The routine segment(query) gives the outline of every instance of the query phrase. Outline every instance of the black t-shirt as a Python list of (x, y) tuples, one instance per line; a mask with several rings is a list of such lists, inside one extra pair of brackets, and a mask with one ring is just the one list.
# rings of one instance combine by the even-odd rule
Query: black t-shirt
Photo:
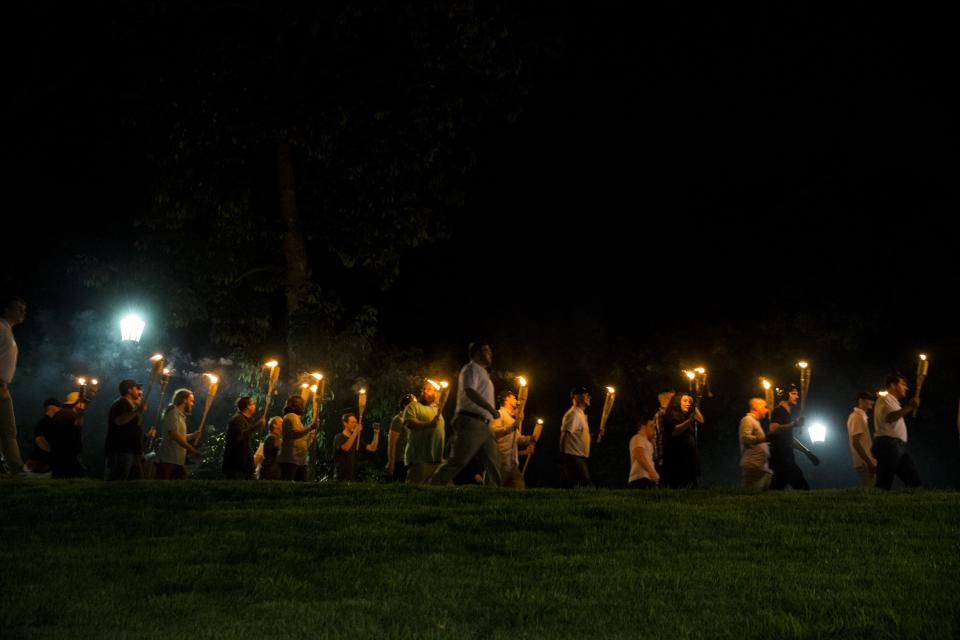
[(40, 448), (36, 443), (36, 440), (39, 436), (45, 438), (49, 447), (53, 439), (52, 432), (54, 425), (54, 421), (50, 416), (44, 415), (36, 424), (34, 428), (34, 438), (31, 459), (38, 462), (42, 462), (48, 464), (50, 463), (50, 453)]
[(355, 480), (355, 472), (358, 444), (362, 445), (362, 438), (359, 434), (356, 439), (361, 440), (360, 444), (355, 441), (353, 447), (348, 451), (344, 451), (342, 447), (349, 439), (342, 431), (334, 437), (333, 446), (334, 444), (335, 476), (337, 480), (344, 481), (350, 481)]
[[(767, 438), (770, 444), (770, 464), (775, 467), (779, 464), (788, 464), (794, 462), (793, 435), (793, 429), (781, 429), (768, 433)], [(793, 419), (789, 411), (779, 404), (773, 411), (769, 422), (781, 425), (791, 423)]]
[(254, 473), (253, 454), (251, 450), (251, 439), (253, 428), (249, 418), (237, 412), (229, 422), (225, 441), (224, 456), (222, 469), (224, 473), (243, 473), (252, 478)]
[(133, 404), (126, 397), (120, 397), (111, 405), (108, 416), (108, 427), (104, 450), (108, 453), (121, 453), (137, 455), (142, 454), (142, 442), (143, 438), (142, 427), (143, 414), (139, 414), (128, 423), (122, 425), (115, 422), (119, 417), (134, 410)]

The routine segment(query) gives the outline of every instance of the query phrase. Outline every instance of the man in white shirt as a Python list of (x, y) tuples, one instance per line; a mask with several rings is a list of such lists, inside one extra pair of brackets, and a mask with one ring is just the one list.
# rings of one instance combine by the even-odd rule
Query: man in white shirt
[(591, 436), (585, 410), (590, 406), (591, 396), (587, 388), (582, 385), (571, 390), (572, 405), (563, 416), (561, 426), (560, 449), (566, 486), (591, 486), (592, 483), (587, 462), (590, 454)]
[(486, 370), (492, 363), (492, 349), (484, 340), (470, 343), (468, 350), (470, 361), (460, 371), (458, 379), (456, 412), (452, 424), (453, 434), (451, 455), (434, 473), (429, 482), (433, 484), (447, 484), (479, 453), (485, 471), (484, 484), (500, 486), (499, 456), (493, 434), (489, 426), (490, 421), (501, 416), (495, 405), (494, 386)]
[(500, 417), (490, 422), (490, 426), (497, 444), (499, 459), (502, 486), (517, 489), (525, 489), (525, 483), (519, 464), (520, 448), (524, 449), (526, 455), (532, 454), (534, 449), (534, 442), (532, 436), (524, 436), (517, 431), (516, 417), (518, 401), (516, 395), (511, 391), (504, 391), (499, 395)]
[(749, 402), (749, 411), (741, 420), (739, 426), (739, 440), (741, 455), (741, 485), (745, 488), (755, 491), (764, 491), (770, 486), (772, 472), (769, 465), (770, 453), (769, 444), (760, 422), (768, 413), (767, 402), (762, 398), (752, 398)]
[(657, 488), (660, 477), (655, 467), (654, 460), (654, 445), (652, 440), (655, 436), (655, 419), (651, 417), (645, 417), (640, 420), (638, 432), (631, 439), (629, 445), (631, 467), (628, 479), (628, 488), (651, 489)]
[(906, 450), (907, 430), (904, 417), (920, 405), (920, 399), (915, 395), (905, 406), (901, 407), (900, 401), (904, 399), (909, 388), (904, 376), (899, 373), (889, 375), (886, 381), (887, 394), (877, 401), (874, 411), (874, 433), (875, 439), (872, 452), (877, 462), (877, 488), (890, 490), (895, 476), (899, 477), (906, 486), (913, 487), (920, 486), (921, 481), (912, 457)]
[(18, 347), (13, 335), (12, 328), (26, 319), (26, 303), (20, 298), (7, 298), (2, 301), (2, 311), (0, 311), (0, 448), (8, 475), (20, 475), (23, 471), (23, 463), (17, 439), (16, 421), (13, 402), (9, 389), (15, 373), (18, 354)]
[(875, 396), (866, 392), (860, 392), (857, 397), (856, 405), (847, 419), (848, 442), (853, 466), (861, 481), (862, 487), (871, 488), (875, 486), (877, 469), (876, 461), (871, 453), (872, 441), (868, 426), (868, 419), (867, 412), (873, 409), (875, 402)]

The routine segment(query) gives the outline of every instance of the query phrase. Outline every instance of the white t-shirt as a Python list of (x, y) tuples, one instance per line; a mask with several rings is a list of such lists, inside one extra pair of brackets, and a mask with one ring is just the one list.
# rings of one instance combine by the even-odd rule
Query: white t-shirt
[(590, 455), (591, 436), (586, 415), (582, 409), (572, 406), (564, 415), (562, 419), (561, 432), (566, 432), (567, 436), (564, 440), (564, 447), (562, 453), (586, 457)]
[[(870, 464), (876, 464), (870, 452), (872, 444), (871, 437), (869, 432), (866, 412), (856, 406), (849, 416), (847, 421), (848, 443), (854, 468), (862, 467), (866, 467)], [(866, 452), (869, 459), (868, 461), (862, 458), (854, 446), (854, 436), (858, 434), (863, 434), (860, 440), (862, 447)]]
[(16, 368), (18, 353), (17, 343), (15, 342), (11, 326), (6, 319), (0, 318), (0, 381), (7, 384), (12, 383)]
[(481, 366), (472, 360), (461, 369), (458, 378), (456, 413), (463, 411), (482, 416), (486, 419), (492, 418), (489, 411), (470, 400), (464, 391), (468, 388), (472, 388), (491, 406), (495, 406), (494, 386), (486, 370)]
[(886, 416), (891, 413), (900, 411), (902, 408), (898, 400), (891, 394), (878, 398), (874, 410), (874, 437), (878, 438), (882, 436), (892, 437), (907, 443), (907, 430), (905, 421), (903, 417), (892, 423), (886, 422)]
[(516, 468), (519, 462), (518, 449), (518, 434), (516, 430), (496, 440), (496, 430), (508, 428), (512, 426), (516, 423), (516, 418), (504, 407), (500, 407), (500, 417), (490, 422), (490, 429), (494, 431), (495, 439), (500, 459), (500, 466), (502, 470), (508, 470)]
[(653, 444), (645, 437), (640, 433), (638, 433), (631, 438), (629, 445), (629, 449), (631, 465), (628, 482), (643, 479), (652, 479), (649, 474), (634, 457), (633, 453), (636, 448), (641, 448), (643, 457), (652, 469), (653, 467)]

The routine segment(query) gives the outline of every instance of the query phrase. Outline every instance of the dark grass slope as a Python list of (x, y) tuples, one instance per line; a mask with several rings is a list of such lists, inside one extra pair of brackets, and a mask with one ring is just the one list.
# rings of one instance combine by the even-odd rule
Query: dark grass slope
[(4, 638), (123, 637), (137, 638), (340, 637), (346, 638), (709, 637), (754, 638), (960, 638), (960, 493), (939, 491), (865, 492), (859, 490), (751, 495), (730, 491), (657, 492), (537, 490), (522, 494), (476, 488), (465, 489), (204, 482), (119, 484), (76, 481), (0, 484), (0, 632)]

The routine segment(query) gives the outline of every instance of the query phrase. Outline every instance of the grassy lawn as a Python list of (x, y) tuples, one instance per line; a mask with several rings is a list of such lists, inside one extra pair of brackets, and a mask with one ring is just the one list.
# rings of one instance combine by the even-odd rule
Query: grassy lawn
[(0, 638), (219, 638), (296, 637), (327, 638), (727, 637), (736, 638), (960, 638), (960, 494), (950, 491), (902, 491), (886, 494), (856, 490), (750, 495), (729, 491), (658, 492), (534, 490), (522, 494), (476, 488), (414, 488), (405, 486), (204, 482), (112, 484), (86, 480), (73, 482), (3, 482), (0, 493)]

